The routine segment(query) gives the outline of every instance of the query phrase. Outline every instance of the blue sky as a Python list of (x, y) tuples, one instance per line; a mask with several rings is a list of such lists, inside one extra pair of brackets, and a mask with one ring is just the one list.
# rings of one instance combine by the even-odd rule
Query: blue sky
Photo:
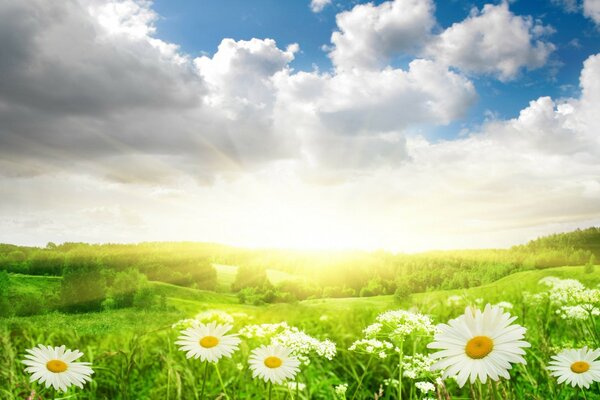
[[(330, 46), (331, 33), (336, 30), (335, 17), (338, 12), (349, 10), (362, 1), (338, 1), (325, 7), (321, 13), (313, 13), (305, 1), (255, 0), (206, 0), (198, 1), (176, 0), (157, 0), (152, 7), (162, 16), (157, 22), (157, 37), (180, 45), (185, 52), (194, 55), (214, 53), (223, 38), (228, 37), (236, 40), (256, 38), (274, 38), (280, 47), (296, 42), (300, 45), (301, 51), (290, 65), (297, 70), (311, 71), (315, 65), (324, 72), (333, 66), (322, 46)], [(498, 118), (513, 118), (532, 100), (541, 96), (550, 96), (557, 98), (574, 96), (579, 93), (579, 76), (583, 62), (587, 57), (600, 51), (600, 34), (593, 21), (578, 12), (567, 12), (562, 5), (545, 0), (521, 1), (510, 2), (510, 9), (517, 15), (530, 16), (557, 30), (548, 39), (558, 47), (545, 67), (531, 71), (523, 71), (519, 78), (508, 82), (500, 82), (494, 78), (473, 76), (479, 98), (478, 102), (470, 109), (467, 116), (446, 126), (440, 126), (428, 131), (430, 137), (452, 138), (463, 128), (470, 128), (483, 122), (489, 110)], [(436, 2), (437, 30), (442, 30), (466, 18), (473, 7), (481, 8), (489, 2), (479, 1), (452, 0)], [(374, 1), (378, 5), (384, 1)]]
[[(550, 233), (600, 224), (600, 0), (479, 1), (391, 0), (371, 3), (318, 0), (155, 0), (84, 0), (58, 1), (32, 0), (2, 3), (0, 13), (0, 242), (41, 245), (49, 241), (125, 242), (182, 240), (218, 242), (252, 247), (386, 249), (397, 251), (511, 246)], [(320, 12), (312, 3), (326, 4)]]

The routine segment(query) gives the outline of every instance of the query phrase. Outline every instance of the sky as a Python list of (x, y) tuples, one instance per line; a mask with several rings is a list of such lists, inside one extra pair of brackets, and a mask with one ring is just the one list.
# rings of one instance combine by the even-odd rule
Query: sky
[(306, 249), (380, 249), (410, 252), (434, 249), (509, 247), (542, 235), (600, 225), (600, 0), (467, 1), (401, 0), (377, 1), (281, 0), (117, 0), (0, 1), (0, 242), (41, 246), (49, 242), (80, 242), (203, 241), (243, 246)]

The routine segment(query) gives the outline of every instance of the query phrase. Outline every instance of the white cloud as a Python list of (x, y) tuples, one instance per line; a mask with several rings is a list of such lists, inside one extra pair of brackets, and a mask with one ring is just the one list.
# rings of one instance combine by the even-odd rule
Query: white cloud
[(555, 4), (561, 6), (566, 12), (571, 13), (577, 12), (579, 7), (578, 2), (578, 0), (551, 0), (553, 4)]
[(2, 40), (0, 44), (0, 120), (4, 128), (0, 134), (0, 154), (1, 174), (11, 176), (35, 175), (72, 168), (75, 163), (79, 171), (121, 182), (162, 182), (182, 174), (193, 174), (201, 182), (211, 182), (216, 173), (237, 171), (279, 158), (293, 156), (293, 138), (284, 140), (273, 133), (271, 126), (274, 91), (270, 83), (271, 75), (286, 68), (299, 46), (291, 45), (287, 51), (279, 50), (272, 40), (224, 41), (212, 59), (205, 57), (192, 61), (190, 57), (179, 52), (177, 46), (154, 38), (156, 14), (149, 8), (149, 2), (58, 2), (31, 1), (0, 5)]
[(406, 160), (405, 138), (406, 130), (416, 125), (430, 126), (447, 124), (463, 116), (476, 98), (475, 89), (469, 80), (432, 61), (426, 60), (413, 60), (407, 70), (387, 68), (383, 70), (362, 70), (338, 71), (332, 74), (310, 73), (283, 73), (276, 76), (275, 81), (278, 90), (275, 117), (276, 129), (296, 134), (304, 144), (303, 152), (313, 164), (328, 169), (349, 171), (383, 165), (397, 165)]
[(549, 56), (554, 50), (554, 45), (543, 40), (542, 36), (552, 32), (552, 28), (544, 26), (528, 17), (514, 15), (509, 9), (507, 1), (497, 5), (486, 4), (481, 11), (474, 9), (469, 17), (462, 22), (454, 24), (439, 35), (426, 47), (426, 53), (446, 64), (458, 67), (465, 72), (480, 74), (491, 74), (505, 81), (515, 78), (522, 68), (534, 69), (545, 65)]
[[(388, 66), (390, 57), (430, 38), (432, 4), (419, 1), (413, 20), (403, 20), (405, 1), (359, 6), (340, 16), (340, 28), (332, 55), (337, 68), (330, 72), (296, 72), (289, 67), (299, 46), (278, 47), (272, 39), (223, 40), (216, 53), (193, 60), (174, 44), (154, 38), (156, 17), (146, 2), (103, 3), (100, 15), (89, 9), (94, 3), (40, 1), (0, 3), (0, 226), (0, 241), (44, 244), (48, 240), (122, 241), (143, 240), (206, 240), (255, 245), (306, 245), (405, 248), (502, 246), (547, 232), (600, 222), (600, 151), (598, 111), (600, 104), (600, 55), (589, 57), (581, 73), (581, 97), (560, 100), (543, 97), (533, 101), (512, 120), (491, 120), (469, 134), (453, 140), (426, 140), (429, 128), (458, 120), (477, 97), (472, 83), (466, 77), (438, 60), (415, 59), (405, 69)], [(480, 32), (483, 39), (473, 45), (496, 62), (502, 49), (512, 65), (483, 69), (477, 53), (470, 64), (458, 57), (463, 69), (476, 73), (496, 74), (504, 79), (535, 61), (501, 41), (495, 53), (486, 47), (499, 26), (522, 33), (505, 37), (531, 52), (543, 45), (531, 40), (548, 30), (526, 18), (514, 16), (503, 6), (491, 6), (463, 21), (463, 30)], [(498, 25), (488, 21), (491, 31), (478, 30), (482, 18), (498, 18)], [(399, 34), (415, 22), (418, 29), (412, 40)]]
[(143, 39), (153, 35), (156, 31), (155, 23), (159, 16), (151, 8), (151, 2), (147, 1), (141, 1), (125, 0), (118, 2), (100, 2), (93, 0), (82, 1), (83, 6), (87, 5), (87, 8), (90, 13), (104, 29), (106, 34), (111, 35), (117, 35), (122, 34), (137, 39)]
[(575, 0), (552, 0), (552, 2), (556, 4), (561, 6), (565, 11), (569, 13), (582, 12), (584, 16), (591, 19), (595, 24), (600, 25), (600, 0), (581, 0), (583, 1)]
[(583, 0), (583, 9), (584, 15), (593, 20), (596, 24), (600, 25), (600, 0)]
[(310, 6), (311, 10), (315, 13), (318, 13), (322, 11), (327, 5), (331, 4), (331, 0), (311, 0)]
[(299, 51), (298, 44), (290, 45), (286, 51), (280, 50), (273, 39), (260, 40), (256, 39), (236, 41), (232, 39), (223, 39), (212, 59), (205, 56), (194, 59), (194, 61), (199, 73), (211, 87), (208, 101), (211, 105), (218, 106), (224, 105), (235, 108), (232, 103), (236, 103), (242, 107), (255, 107), (259, 109), (266, 107), (272, 102), (273, 90), (270, 78), (276, 73), (286, 69), (288, 65), (294, 58), (294, 53)]
[(324, 91), (315, 101), (315, 108), (321, 120), (335, 130), (349, 134), (370, 131), (384, 132), (401, 130), (415, 124), (423, 123), (438, 124), (446, 124), (463, 116), (475, 98), (475, 90), (471, 82), (465, 78), (432, 61), (419, 59), (411, 62), (407, 70), (389, 68), (380, 71), (358, 70), (340, 73), (326, 77)]
[(387, 65), (391, 57), (403, 52), (413, 52), (426, 41), (435, 23), (433, 0), (394, 0), (382, 3), (377, 6), (371, 3), (357, 5), (349, 11), (343, 12), (336, 16), (337, 25), (340, 30), (333, 33), (331, 39), (334, 47), (330, 54), (333, 63), (338, 70), (346, 70), (354, 68), (361, 68), (376, 69)]

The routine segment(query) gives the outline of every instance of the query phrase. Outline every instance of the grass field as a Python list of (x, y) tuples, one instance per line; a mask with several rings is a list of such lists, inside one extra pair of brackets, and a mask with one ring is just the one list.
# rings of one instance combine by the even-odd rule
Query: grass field
[[(529, 330), (527, 338), (533, 346), (528, 359), (529, 367), (518, 366), (513, 369), (513, 380), (504, 382), (498, 390), (504, 390), (509, 398), (519, 398), (548, 399), (548, 392), (557, 398), (567, 399), (578, 395), (576, 389), (560, 388), (552, 378), (541, 372), (550, 353), (563, 346), (594, 345), (593, 341), (579, 323), (571, 323), (531, 307), (525, 294), (544, 291), (548, 288), (538, 283), (541, 278), (549, 276), (578, 279), (590, 288), (600, 284), (600, 273), (585, 274), (582, 267), (561, 267), (515, 273), (492, 284), (463, 290), (441, 291), (415, 294), (399, 302), (392, 296), (308, 300), (292, 304), (274, 304), (258, 306), (238, 304), (236, 297), (230, 294), (203, 291), (152, 281), (153, 288), (166, 299), (166, 309), (145, 311), (132, 308), (93, 313), (69, 315), (55, 312), (43, 315), (7, 318), (0, 321), (1, 343), (0, 363), (11, 367), (0, 370), (1, 398), (14, 399), (25, 398), (34, 389), (46, 399), (48, 395), (40, 385), (30, 384), (19, 362), (25, 350), (40, 343), (78, 348), (85, 353), (85, 359), (92, 362), (96, 371), (93, 382), (83, 390), (71, 389), (64, 398), (99, 399), (180, 399), (199, 398), (203, 363), (187, 359), (174, 345), (178, 331), (170, 327), (177, 322), (208, 310), (222, 310), (235, 317), (234, 331), (250, 324), (286, 322), (319, 339), (329, 338), (337, 344), (337, 355), (330, 361), (316, 356), (303, 370), (298, 380), (306, 386), (296, 394), (282, 387), (275, 388), (275, 398), (344, 398), (334, 392), (336, 385), (348, 384), (346, 398), (372, 398), (381, 388), (382, 398), (391, 399), (398, 397), (393, 383), (385, 380), (394, 378), (398, 362), (390, 358), (373, 362), (373, 355), (347, 351), (351, 344), (362, 336), (362, 331), (380, 313), (387, 310), (402, 309), (417, 311), (430, 315), (436, 324), (458, 316), (466, 304), (478, 305), (508, 301), (514, 305), (512, 311)], [(224, 379), (222, 388), (213, 370), (209, 374), (205, 398), (238, 398), (263, 398), (265, 386), (250, 376), (246, 362), (250, 348), (261, 343), (261, 338), (247, 339), (231, 360), (223, 360), (218, 364)], [(15, 290), (21, 294), (51, 295), (58, 290), (61, 278), (11, 275)], [(415, 383), (415, 379), (405, 378), (404, 397), (409, 398), (425, 398), (417, 390), (407, 388)], [(454, 399), (471, 395), (468, 388), (459, 389), (454, 383), (447, 383)], [(426, 353), (422, 341), (415, 341), (414, 351)], [(588, 399), (600, 397), (595, 389), (586, 393)], [(449, 299), (461, 297), (460, 304), (450, 304)], [(434, 376), (422, 376), (421, 380), (434, 382)], [(535, 368), (533, 375), (527, 368)], [(483, 388), (481, 397), (488, 393)]]
[[(217, 272), (217, 276), (218, 286), (221, 291), (228, 291), (234, 282), (239, 266), (217, 264), (213, 264)], [(270, 269), (266, 270), (267, 277), (272, 284), (276, 285), (284, 281), (296, 281), (302, 279), (301, 277), (281, 271)]]

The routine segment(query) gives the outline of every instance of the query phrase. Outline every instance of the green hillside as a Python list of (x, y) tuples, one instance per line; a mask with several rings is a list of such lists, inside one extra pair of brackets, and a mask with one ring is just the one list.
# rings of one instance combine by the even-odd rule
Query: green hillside
[[(225, 291), (230, 289), (236, 277), (239, 266), (218, 264), (213, 264), (217, 273), (217, 281), (220, 289)], [(272, 284), (276, 285), (285, 281), (297, 281), (303, 279), (297, 275), (274, 269), (266, 269), (267, 277)]]
[(409, 305), (421, 307), (428, 309), (437, 304), (445, 303), (448, 297), (458, 295), (471, 299), (481, 298), (485, 301), (494, 302), (515, 300), (525, 292), (535, 293), (545, 289), (545, 286), (538, 284), (539, 280), (547, 276), (553, 276), (563, 279), (576, 279), (590, 287), (600, 285), (600, 267), (596, 266), (596, 272), (592, 274), (584, 274), (584, 267), (578, 266), (565, 266), (540, 270), (525, 271), (514, 273), (490, 284), (466, 289), (454, 290), (441, 290), (414, 294), (399, 304), (392, 296), (380, 296), (356, 298), (321, 299), (307, 300), (300, 303), (305, 306), (312, 307), (320, 307), (339, 310), (349, 310), (359, 307), (365, 309), (383, 309)]
[[(283, 320), (299, 323), (315, 316), (325, 315), (331, 320), (351, 318), (359, 310), (362, 317), (366, 320), (380, 311), (397, 308), (416, 307), (426, 312), (434, 312), (436, 308), (445, 307), (448, 297), (459, 295), (469, 300), (481, 299), (485, 302), (513, 301), (518, 302), (524, 292), (534, 293), (546, 288), (538, 283), (540, 279), (547, 276), (577, 279), (590, 287), (600, 284), (600, 266), (595, 267), (597, 272), (590, 274), (585, 274), (581, 266), (565, 266), (540, 270), (518, 272), (487, 285), (461, 290), (443, 290), (414, 294), (399, 303), (392, 295), (384, 296), (316, 299), (303, 301), (292, 304), (277, 304), (257, 306), (239, 304), (235, 295), (194, 289), (160, 282), (149, 282), (156, 294), (166, 298), (168, 310), (160, 311), (139, 311), (134, 309), (112, 310), (108, 312), (69, 315), (54, 313), (45, 315), (22, 318), (11, 318), (12, 323), (32, 323), (48, 326), (60, 325), (67, 322), (80, 332), (111, 331), (139, 329), (146, 331), (171, 324), (180, 319), (192, 317), (203, 310), (220, 309), (231, 312), (243, 312), (256, 321), (269, 322), (278, 322)], [(18, 295), (55, 293), (59, 290), (60, 278), (19, 275), (11, 275)]]
[[(85, 352), (85, 360), (93, 363), (96, 372), (93, 384), (86, 387), (77, 398), (86, 399), (112, 398), (119, 399), (173, 399), (198, 398), (198, 378), (201, 374), (200, 363), (195, 360), (187, 360), (174, 344), (178, 330), (171, 327), (182, 319), (194, 318), (200, 313), (212, 310), (224, 311), (234, 317), (234, 333), (250, 324), (284, 322), (320, 339), (329, 338), (336, 343), (338, 354), (331, 361), (315, 359), (304, 371), (300, 381), (312, 384), (295, 399), (332, 399), (331, 385), (348, 382), (351, 393), (359, 392), (356, 398), (371, 398), (381, 385), (382, 378), (397, 376), (395, 357), (368, 366), (368, 355), (347, 351), (352, 343), (363, 336), (363, 329), (372, 323), (381, 311), (402, 309), (416, 311), (430, 315), (434, 323), (444, 322), (461, 314), (466, 304), (481, 304), (507, 301), (515, 305), (511, 311), (528, 330), (527, 339), (533, 344), (528, 353), (528, 368), (539, 384), (533, 386), (521, 380), (511, 389), (505, 384), (503, 390), (513, 390), (507, 399), (519, 399), (535, 390), (534, 399), (553, 398), (564, 400), (573, 398), (574, 391), (564, 390), (560, 396), (553, 380), (546, 375), (543, 363), (558, 348), (571, 346), (592, 345), (589, 335), (576, 326), (567, 324), (553, 313), (547, 314), (531, 308), (522, 293), (545, 290), (538, 280), (546, 276), (578, 279), (590, 288), (600, 284), (600, 267), (596, 265), (595, 272), (585, 273), (583, 266), (565, 266), (554, 268), (517, 272), (489, 284), (460, 290), (437, 290), (409, 295), (400, 302), (392, 295), (383, 296), (315, 299), (296, 302), (253, 305), (239, 304), (235, 295), (152, 281), (147, 284), (160, 302), (150, 309), (132, 307), (94, 312), (68, 314), (54, 311), (28, 316), (14, 316), (0, 319), (0, 362), (14, 367), (0, 371), (0, 387), (22, 387), (27, 389), (5, 392), (7, 399), (19, 399), (31, 392), (27, 377), (18, 361), (23, 357), (24, 349), (43, 343), (77, 348)], [(11, 274), (12, 294), (16, 303), (28, 304), (26, 299), (45, 298), (49, 304), (58, 300), (61, 278)], [(229, 395), (248, 391), (253, 397), (230, 397), (235, 398), (260, 398), (261, 389), (254, 383), (246, 370), (239, 372), (238, 368), (247, 364), (248, 351), (257, 343), (246, 339), (242, 350), (236, 353), (234, 360), (224, 360), (222, 372)], [(218, 398), (220, 387), (215, 376), (210, 375), (209, 398)], [(468, 389), (460, 390), (450, 382), (454, 398), (469, 398)], [(449, 304), (449, 297), (459, 295), (463, 300), (460, 304)], [(419, 339), (413, 343), (426, 353), (425, 344)], [(518, 366), (513, 375), (522, 377), (525, 369)], [(394, 399), (395, 390), (386, 392), (385, 400)], [(407, 391), (415, 381), (406, 378)], [(285, 397), (285, 391), (279, 390), (279, 400)], [(542, 396), (552, 392), (554, 397)], [(599, 399), (588, 394), (588, 399)], [(365, 370), (364, 379), (359, 375)]]

